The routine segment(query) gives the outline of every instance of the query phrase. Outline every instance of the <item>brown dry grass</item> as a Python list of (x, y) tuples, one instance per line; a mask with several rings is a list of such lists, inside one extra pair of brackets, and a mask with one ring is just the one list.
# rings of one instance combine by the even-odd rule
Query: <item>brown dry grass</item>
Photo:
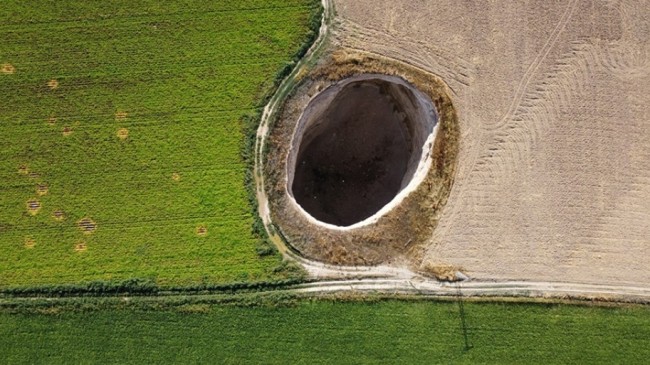
[(53, 216), (54, 219), (58, 221), (63, 221), (65, 218), (65, 213), (61, 210), (58, 209), (54, 211), (52, 216)]
[(87, 243), (82, 241), (80, 241), (74, 245), (74, 251), (77, 252), (83, 252), (87, 250)]
[(86, 217), (87, 218), (83, 218), (77, 222), (77, 226), (82, 230), (84, 234), (90, 234), (94, 232), (97, 228), (97, 223), (90, 218)]
[(122, 140), (124, 140), (128, 138), (129, 134), (129, 132), (127, 128), (120, 128), (116, 133), (117, 137)]
[(128, 113), (124, 111), (119, 111), (115, 113), (115, 120), (118, 121), (123, 121), (127, 119)]
[(56, 124), (57, 120), (58, 119), (54, 116), (52, 116), (47, 119), (47, 124), (52, 126)]
[(299, 82), (302, 80), (307, 76), (309, 72), (307, 67), (305, 66), (303, 66), (297, 71), (296, 76), (295, 75), (297, 81)]
[(41, 210), (42, 206), (40, 202), (35, 199), (31, 199), (26, 202), (27, 211), (32, 215), (35, 215)]
[(441, 263), (440, 264), (427, 262), (421, 266), (420, 272), (424, 275), (433, 277), (438, 280), (443, 281), (457, 281), (459, 280), (456, 274), (458, 271), (463, 272), (462, 268), (455, 266), (447, 264)]
[(48, 186), (45, 184), (37, 184), (36, 189), (36, 191), (37, 195), (42, 196), (47, 194), (49, 190)]
[(4, 74), (14, 74), (16, 70), (14, 66), (8, 63), (4, 63), (0, 69), (0, 71)]
[(196, 229), (196, 234), (199, 236), (205, 236), (208, 234), (208, 230), (206, 226), (204, 225), (199, 225)]
[(22, 175), (28, 175), (29, 173), (29, 169), (27, 165), (20, 165), (18, 168), (18, 173)]
[(65, 128), (64, 126), (62, 133), (64, 137), (66, 137), (72, 135), (73, 131), (72, 127), (66, 126)]
[(172, 180), (177, 182), (181, 180), (181, 175), (178, 173), (174, 172), (173, 174), (172, 172), (171, 178)]
[(57, 89), (59, 86), (59, 82), (55, 79), (53, 79), (47, 82), (47, 86), (52, 90)]
[(36, 241), (31, 237), (26, 237), (24, 241), (24, 246), (25, 248), (30, 249), (34, 248), (36, 244)]

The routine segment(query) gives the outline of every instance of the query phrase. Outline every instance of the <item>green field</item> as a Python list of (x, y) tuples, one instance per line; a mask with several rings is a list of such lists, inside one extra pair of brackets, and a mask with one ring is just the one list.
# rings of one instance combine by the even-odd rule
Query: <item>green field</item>
[(398, 301), (360, 302), (303, 301), (288, 307), (257, 306), (253, 307), (220, 306), (198, 307), (207, 313), (183, 313), (176, 311), (107, 310), (96, 312), (69, 312), (57, 315), (0, 314), (0, 352), (5, 363), (134, 363), (256, 363), (299, 364), (392, 363), (415, 364), (454, 363), (645, 363), (650, 356), (647, 342), (650, 337), (650, 310), (646, 307), (624, 308), (600, 308), (557, 305), (469, 303), (465, 305), (471, 350), (465, 351), (457, 304), (453, 302)]
[(247, 163), (242, 157), (245, 132), (242, 117), (254, 114), (274, 83), (277, 74), (304, 46), (310, 38), (312, 20), (319, 8), (314, 0), (148, 1), (55, 1), (43, 2), (7, 0), (0, 7), (0, 236), (0, 288), (145, 278), (162, 286), (275, 280), (289, 275), (276, 269), (280, 263), (279, 254), (259, 255), (268, 250), (251, 228), (255, 218), (245, 185)]

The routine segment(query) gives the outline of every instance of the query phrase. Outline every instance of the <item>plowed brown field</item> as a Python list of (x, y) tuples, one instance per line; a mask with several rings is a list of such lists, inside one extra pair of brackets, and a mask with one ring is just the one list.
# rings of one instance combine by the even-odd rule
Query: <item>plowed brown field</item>
[(424, 257), (424, 263), (459, 265), (473, 279), (512, 279), (650, 285), (650, 79), (650, 1), (534, 1), (524, 2), (494, 1), (483, 4), (453, 1), (415, 1), (335, 0), (337, 16), (333, 40), (337, 47), (361, 50), (400, 60), (441, 76), (449, 84), (460, 119), (461, 141), (458, 170), (452, 192)]

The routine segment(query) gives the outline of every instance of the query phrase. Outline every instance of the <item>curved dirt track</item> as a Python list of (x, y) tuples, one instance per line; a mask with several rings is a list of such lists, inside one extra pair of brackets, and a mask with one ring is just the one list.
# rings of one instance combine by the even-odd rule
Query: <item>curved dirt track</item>
[[(636, 298), (647, 302), (650, 297), (650, 269), (647, 264), (650, 251), (650, 98), (646, 84), (650, 81), (648, 3), (630, 1), (585, 3), (577, 1), (552, 5), (541, 1), (525, 6), (502, 2), (482, 11), (450, 1), (430, 9), (424, 4), (402, 1), (337, 0), (333, 35), (329, 36), (335, 47), (357, 49), (404, 61), (443, 77), (453, 91), (461, 122), (462, 140), (459, 170), (449, 201), (427, 251), (425, 261), (462, 266), (472, 280), (462, 283), (464, 295), (502, 295)], [(349, 281), (308, 283), (301, 290), (310, 292), (343, 290), (404, 291), (437, 294), (452, 293), (457, 287), (419, 276), (408, 270), (390, 266), (356, 267), (330, 266), (300, 258), (288, 249), (272, 228), (268, 233), (284, 255), (301, 263), (313, 278), (355, 278)], [(267, 227), (271, 224), (260, 166), (269, 121), (295, 79), (294, 71), (266, 107), (258, 135), (256, 174), (261, 215)], [(321, 36), (303, 63), (313, 62), (325, 44), (333, 14), (331, 0), (324, 0), (326, 21), (321, 28)]]

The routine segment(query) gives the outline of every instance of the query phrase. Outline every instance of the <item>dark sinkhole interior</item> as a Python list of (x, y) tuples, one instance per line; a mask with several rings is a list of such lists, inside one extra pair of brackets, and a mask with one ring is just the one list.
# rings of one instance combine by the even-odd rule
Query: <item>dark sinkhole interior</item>
[(295, 162), (291, 191), (298, 204), (313, 217), (320, 221), (340, 226), (348, 226), (370, 217), (388, 203), (408, 184), (416, 169), (422, 153), (422, 146), (435, 122), (433, 107), (426, 97), (400, 78), (382, 75), (365, 75), (339, 82), (322, 92), (310, 102), (302, 117), (297, 130), (299, 147)]

